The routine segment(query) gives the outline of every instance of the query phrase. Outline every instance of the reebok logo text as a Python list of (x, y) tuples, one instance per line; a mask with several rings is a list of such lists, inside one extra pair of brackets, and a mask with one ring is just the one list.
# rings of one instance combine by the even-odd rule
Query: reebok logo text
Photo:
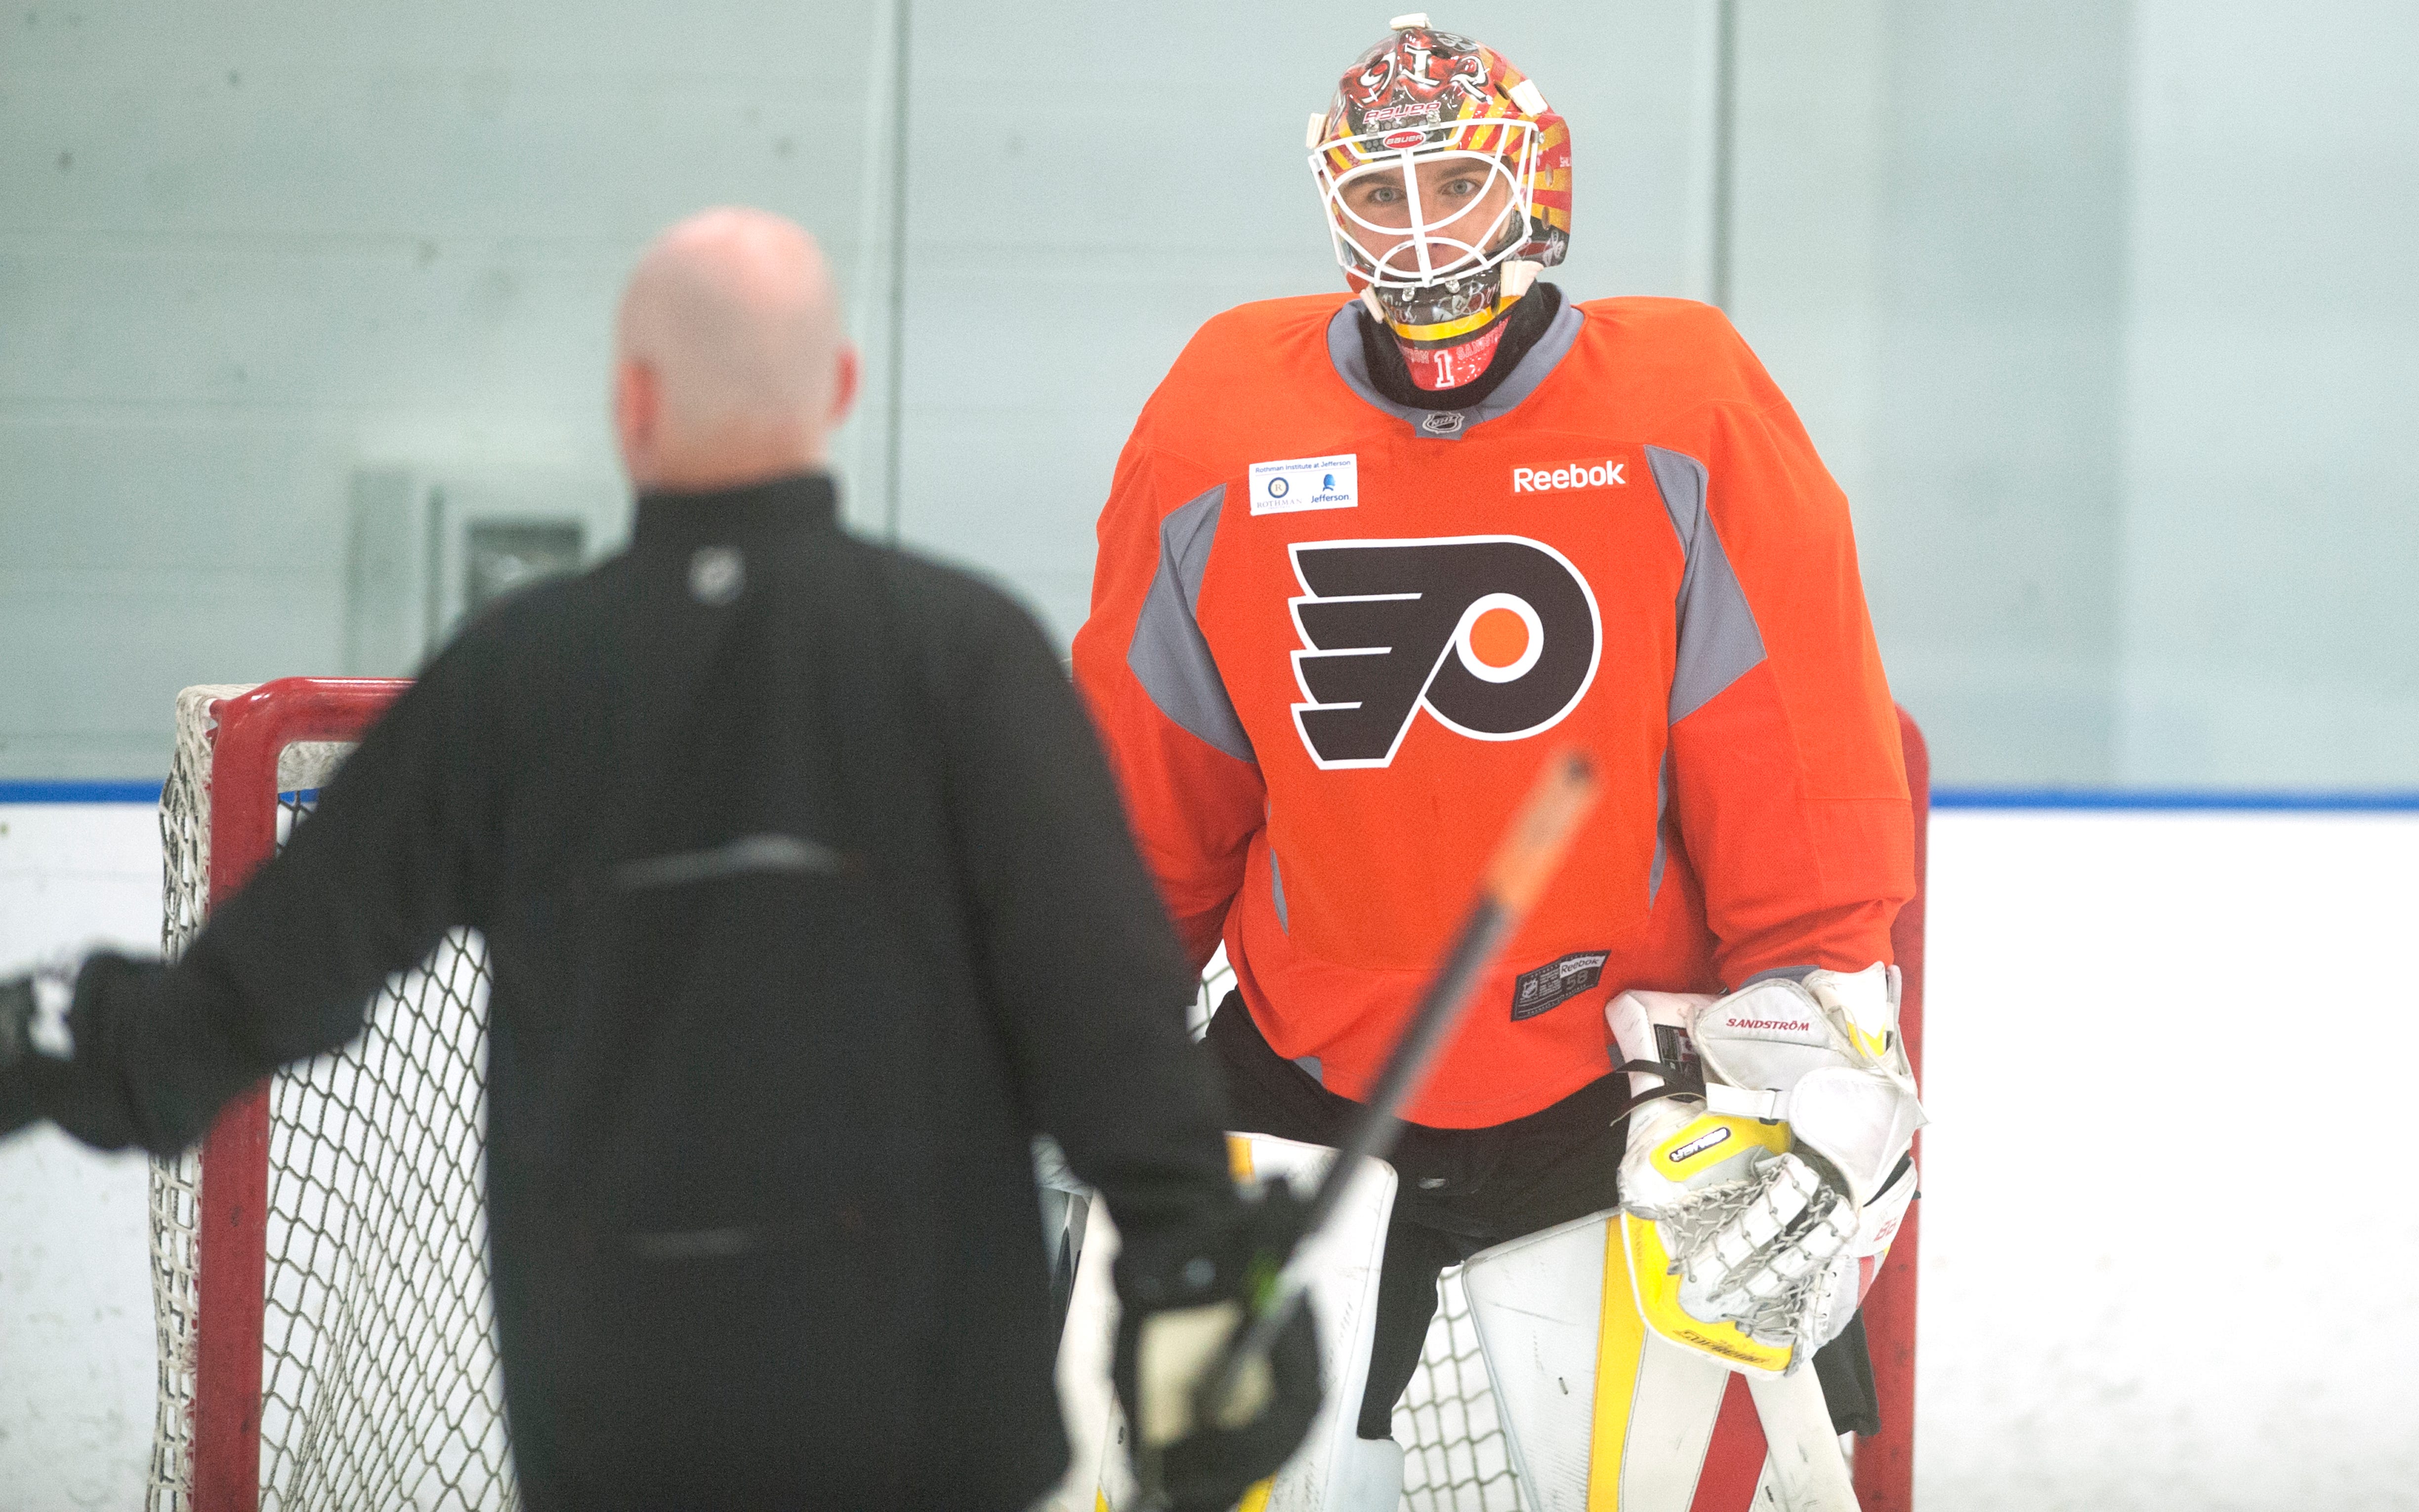
[(1536, 492), (1610, 486), (1626, 486), (1625, 463), (1607, 461), (1592, 464), (1572, 464), (1550, 468), (1512, 467), (1512, 488), (1514, 492)]

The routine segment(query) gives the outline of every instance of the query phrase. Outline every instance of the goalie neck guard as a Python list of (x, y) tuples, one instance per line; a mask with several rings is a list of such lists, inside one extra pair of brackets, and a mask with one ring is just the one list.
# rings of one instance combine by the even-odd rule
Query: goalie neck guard
[(1326, 113), (1310, 118), (1309, 163), (1320, 191), (1339, 264), (1372, 313), (1393, 332), (1417, 382), (1426, 389), (1457, 387), (1483, 374), (1502, 333), (1502, 319), (1544, 267), (1561, 262), (1567, 247), (1570, 211), (1570, 145), (1567, 126), (1548, 106), (1538, 86), (1491, 49), (1412, 15), (1395, 19), (1391, 36), (1364, 53), (1345, 74)]

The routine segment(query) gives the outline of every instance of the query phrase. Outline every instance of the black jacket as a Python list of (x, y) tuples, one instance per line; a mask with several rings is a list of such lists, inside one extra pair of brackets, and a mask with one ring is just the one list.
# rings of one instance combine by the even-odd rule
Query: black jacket
[(284, 852), (210, 922), (177, 968), (89, 973), (77, 1011), (80, 1076), (105, 1079), (125, 1137), (166, 1152), (195, 1138), (221, 1102), (266, 1070), (350, 1039), (377, 985), (459, 923), (484, 931), (491, 956), (488, 1173), (495, 1293), (515, 1443), (530, 1504), (1023, 1506), (1062, 1471), (1050, 1299), (1028, 1151), (1033, 1133), (1052, 1133), (1129, 1230), (1180, 1219), (1227, 1191), (1218, 1098), (1181, 1026), (1194, 985), (1138, 860), (1079, 700), (1028, 616), (976, 580), (841, 533), (828, 481), (813, 476), (709, 496), (642, 497), (631, 549), (587, 574), (519, 594), (469, 627), (367, 736)]

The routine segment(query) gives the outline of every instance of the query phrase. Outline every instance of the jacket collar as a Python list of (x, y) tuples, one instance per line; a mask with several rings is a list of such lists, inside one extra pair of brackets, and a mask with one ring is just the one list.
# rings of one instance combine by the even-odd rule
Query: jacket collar
[(837, 490), (830, 475), (817, 471), (737, 487), (691, 493), (649, 491), (639, 494), (632, 538), (633, 549), (643, 552), (680, 551), (713, 542), (750, 543), (787, 539), (837, 527)]

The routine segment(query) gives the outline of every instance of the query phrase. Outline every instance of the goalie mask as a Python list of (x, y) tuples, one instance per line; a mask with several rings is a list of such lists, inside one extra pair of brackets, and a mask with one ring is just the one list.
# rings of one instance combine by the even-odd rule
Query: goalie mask
[(1364, 54), (1345, 75), (1327, 112), (1310, 119), (1309, 161), (1322, 196), (1339, 264), (1374, 315), (1391, 329), (1415, 371), (1439, 381), (1423, 387), (1456, 387), (1482, 373), (1502, 331), (1501, 318), (1530, 287), (1540, 268), (1561, 262), (1567, 245), (1570, 206), (1570, 146), (1567, 128), (1534, 84), (1496, 53), (1471, 39), (1430, 27), (1424, 14), (1398, 18), (1392, 35)]

